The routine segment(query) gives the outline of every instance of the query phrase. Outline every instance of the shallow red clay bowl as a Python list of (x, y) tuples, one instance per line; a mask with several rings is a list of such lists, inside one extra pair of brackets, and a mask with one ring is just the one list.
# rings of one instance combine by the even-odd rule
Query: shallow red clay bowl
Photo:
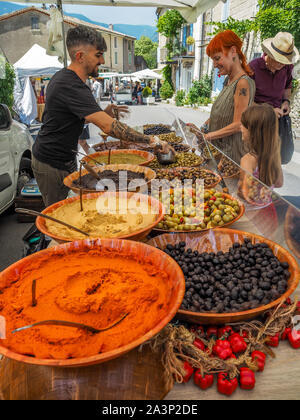
[(185, 321), (200, 324), (223, 324), (250, 320), (255, 318), (286, 300), (297, 288), (300, 274), (299, 267), (294, 257), (284, 248), (278, 244), (261, 236), (246, 232), (232, 229), (220, 228), (214, 230), (190, 234), (181, 233), (175, 234), (164, 234), (151, 239), (148, 244), (164, 250), (167, 244), (175, 244), (181, 241), (185, 241), (188, 247), (201, 253), (206, 252), (216, 252), (221, 251), (225, 252), (231, 247), (234, 242), (242, 242), (245, 237), (250, 238), (253, 244), (263, 242), (269, 245), (276, 257), (282, 262), (288, 262), (290, 267), (289, 270), (291, 275), (288, 281), (288, 290), (278, 299), (266, 305), (247, 311), (231, 313), (200, 313), (179, 309), (176, 317)]
[[(130, 171), (139, 173), (143, 173), (145, 178), (145, 188), (142, 188), (143, 191), (150, 186), (151, 182), (156, 176), (156, 172), (149, 168), (141, 165), (117, 164), (115, 165), (107, 165), (95, 168), (95, 172), (99, 173), (110, 170), (114, 172), (123, 171)], [(67, 176), (64, 180), (64, 184), (74, 192), (79, 195), (80, 189), (78, 184), (74, 184), (74, 181), (77, 181), (80, 177), (80, 171), (76, 171)], [(98, 192), (94, 189), (82, 188), (83, 194)], [(81, 175), (83, 176), (89, 173), (87, 170), (82, 170)]]
[[(245, 210), (245, 207), (243, 203), (237, 198), (225, 193), (222, 193), (225, 198), (228, 199), (237, 201), (239, 204), (240, 211), (236, 218), (235, 217), (232, 221), (225, 223), (222, 227), (222, 228), (231, 225), (241, 218), (244, 214)], [(180, 230), (172, 231), (172, 229), (166, 230), (167, 229), (154, 228), (155, 231), (160, 232), (169, 232), (180, 233), (201, 232), (205, 232), (211, 230), (217, 230), (221, 229), (221, 227), (215, 226), (215, 227), (204, 229), (201, 231), (195, 229), (187, 230)], [(204, 189), (208, 189), (210, 188), (206, 188)]]
[[(123, 154), (133, 155), (137, 155), (144, 159), (139, 165), (146, 166), (151, 162), (154, 160), (155, 156), (151, 153), (146, 151), (130, 149), (118, 149), (116, 150), (111, 150), (111, 157), (113, 158), (114, 155)], [(107, 165), (108, 163), (108, 157), (109, 151), (107, 150), (105, 151), (97, 152), (89, 155), (83, 158), (82, 160), (86, 162), (91, 166), (95, 166), (96, 164), (94, 160), (98, 160), (96, 159), (100, 157), (106, 156), (107, 160)], [(130, 159), (130, 156), (128, 156), (128, 159)], [(130, 164), (130, 161), (128, 161), (128, 164)], [(100, 161), (98, 165), (101, 165)], [(111, 163), (114, 164), (114, 162)]]
[[(156, 210), (156, 218), (154, 222), (150, 224), (146, 227), (142, 229), (120, 237), (117, 239), (123, 239), (140, 240), (144, 239), (155, 226), (163, 219), (165, 212), (164, 207), (160, 201), (150, 196), (147, 196), (143, 194), (127, 192), (107, 192), (105, 193), (101, 192), (96, 193), (86, 194), (82, 196), (83, 200), (90, 199), (94, 199), (98, 197), (103, 194), (110, 194), (115, 195), (121, 197), (130, 197), (134, 194), (137, 198), (139, 197), (143, 200), (147, 199), (149, 204), (151, 208)], [(46, 219), (40, 216), (36, 217), (36, 226), (41, 232), (55, 240), (59, 243), (70, 242), (74, 241), (74, 238), (70, 238), (56, 235), (49, 231), (46, 224)], [(41, 212), (50, 216), (51, 216), (51, 213), (56, 209), (62, 206), (72, 203), (72, 202), (80, 200), (80, 196), (75, 196), (56, 203), (48, 207)], [(68, 220), (67, 223), (72, 224), (72, 220)]]
[(0, 290), (5, 287), (9, 287), (16, 274), (26, 270), (26, 266), (30, 263), (34, 262), (37, 268), (37, 277), (38, 275), (39, 260), (46, 255), (51, 259), (51, 256), (55, 254), (61, 254), (62, 258), (66, 258), (70, 252), (77, 252), (82, 254), (83, 251), (87, 252), (96, 248), (109, 252), (113, 250), (119, 255), (134, 258), (141, 262), (151, 262), (156, 269), (167, 274), (168, 278), (168, 287), (169, 291), (166, 315), (150, 330), (134, 341), (117, 349), (87, 357), (62, 360), (63, 359), (40, 359), (13, 352), (3, 345), (5, 341), (0, 340), (0, 354), (12, 359), (29, 364), (50, 366), (67, 367), (86, 366), (105, 362), (121, 356), (150, 339), (157, 334), (172, 320), (181, 304), (184, 295), (185, 287), (184, 275), (179, 266), (173, 259), (163, 252), (146, 244), (133, 241), (114, 239), (98, 239), (96, 240), (86, 240), (76, 241), (72, 243), (62, 244), (33, 254), (15, 263), (0, 273)]
[[(205, 186), (205, 189), (210, 189), (215, 187), (220, 183), (221, 179), (221, 177), (217, 174), (210, 170), (202, 168), (204, 169), (201, 169), (209, 175), (213, 174), (216, 178), (216, 181), (213, 183), (209, 185)], [(189, 167), (177, 167), (175, 168), (165, 169), (161, 169), (162, 172), (166, 174), (170, 174), (177, 173), (184, 170), (190, 170), (193, 168)], [(199, 179), (201, 179), (200, 177)]]

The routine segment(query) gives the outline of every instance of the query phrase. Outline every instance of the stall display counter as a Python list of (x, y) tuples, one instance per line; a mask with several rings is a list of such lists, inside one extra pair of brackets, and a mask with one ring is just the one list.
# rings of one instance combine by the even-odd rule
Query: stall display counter
[[(300, 264), (300, 242), (299, 238), (300, 224), (300, 211), (273, 191), (257, 180), (258, 191), (264, 191), (264, 197), (268, 197), (264, 204), (251, 193), (241, 197), (238, 182), (241, 175), (249, 176), (235, 163), (231, 161), (233, 167), (239, 175), (227, 177), (223, 175), (223, 179), (230, 195), (242, 201), (245, 207), (244, 215), (229, 227), (262, 236), (277, 243), (289, 251), (296, 261)], [(234, 399), (252, 400), (261, 399), (265, 400), (282, 399), (299, 399), (300, 393), (300, 351), (294, 350), (286, 341), (280, 343), (279, 347), (274, 350), (276, 357), (268, 359), (264, 372), (256, 374), (256, 388), (250, 392), (238, 388), (230, 398)], [(163, 398), (167, 400), (211, 400), (228, 398), (218, 393), (216, 386), (204, 391), (195, 386), (192, 378), (188, 383), (182, 384), (175, 383), (172, 389), (167, 389), (165, 384), (160, 383), (160, 394), (148, 393), (143, 396), (139, 395), (137, 399), (150, 399)], [(183, 137), (185, 143), (192, 147), (196, 154), (203, 155), (203, 152), (196, 139), (189, 131), (187, 126), (169, 111), (160, 112), (160, 119), (150, 120), (147, 123), (168, 124), (175, 130), (177, 135)], [(213, 160), (207, 158), (201, 167), (219, 173)], [(9, 375), (16, 375), (16, 370), (8, 370), (7, 364), (1, 363), (2, 367), (0, 373), (6, 375), (6, 380)], [(129, 392), (115, 397), (121, 399), (134, 399), (134, 395)], [(300, 285), (290, 298), (294, 299), (300, 296)], [(218, 163), (222, 158), (230, 159), (219, 149)], [(159, 232), (151, 232), (148, 240), (160, 234)], [(214, 188), (218, 191), (223, 191), (220, 183)], [(162, 372), (161, 367), (158, 363), (157, 368), (160, 376)], [(157, 380), (157, 372), (155, 372), (152, 380)], [(141, 361), (143, 352), (138, 356)], [(147, 119), (146, 108), (144, 119)], [(101, 399), (98, 394), (95, 398)]]

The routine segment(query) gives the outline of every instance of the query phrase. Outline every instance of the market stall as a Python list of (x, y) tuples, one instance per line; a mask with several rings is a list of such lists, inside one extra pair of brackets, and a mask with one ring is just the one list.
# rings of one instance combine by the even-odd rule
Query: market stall
[(46, 54), (46, 50), (38, 44), (34, 44), (29, 51), (14, 64), (14, 68), (17, 76), (15, 81), (14, 98), (15, 108), (19, 115), (20, 115), (21, 121), (29, 125), (36, 119), (40, 122), (44, 111), (45, 101), (45, 96), (47, 85), (51, 77), (59, 70), (63, 68), (63, 65), (61, 64), (56, 56), (50, 56)]
[[(64, 227), (55, 233), (45, 219), (37, 219), (37, 226), (53, 238), (50, 248), (26, 260), (21, 260), (0, 274), (0, 285), (21, 278), (25, 264), (28, 273), (22, 284), (28, 304), (15, 301), (13, 311), (21, 311), (8, 323), (9, 329), (17, 329), (40, 319), (62, 319), (79, 322), (95, 328), (102, 328), (120, 322), (114, 327), (116, 335), (120, 327), (122, 339), (116, 348), (97, 351), (93, 350), (100, 345), (93, 334), (63, 326), (39, 326), (8, 334), (9, 346), (2, 339), (0, 352), (6, 356), (0, 365), (0, 389), (5, 399), (39, 398), (76, 399), (148, 399), (195, 400), (229, 398), (217, 390), (215, 373), (215, 384), (204, 391), (195, 384), (192, 376), (200, 365), (208, 373), (228, 369), (229, 374), (239, 371), (241, 364), (252, 367), (252, 391), (238, 385), (231, 399), (260, 399), (287, 398), (296, 399), (299, 394), (300, 353), (291, 337), (284, 341), (279, 340), (278, 329), (282, 334), (296, 315), (296, 298), (299, 293), (299, 262), (300, 252), (299, 229), (300, 212), (264, 185), (249, 184), (250, 189), (241, 198), (238, 192), (238, 180), (242, 170), (215, 148), (210, 151), (219, 164), (217, 169), (209, 152), (199, 145), (186, 127), (169, 111), (160, 111), (160, 118), (150, 119), (146, 109), (141, 107), (141, 130), (149, 134), (154, 132), (177, 149), (177, 161), (168, 167), (160, 165), (148, 149), (147, 154), (120, 151), (119, 155), (128, 162), (126, 166), (113, 160), (116, 154), (105, 149), (92, 155), (87, 161), (100, 175), (110, 169), (115, 175), (124, 170), (139, 173), (149, 187), (149, 181), (165, 180), (204, 179), (207, 210), (205, 221), (196, 220), (192, 206), (198, 196), (192, 193), (194, 185), (189, 185), (192, 199), (181, 215), (174, 212), (174, 201), (170, 201), (170, 209), (166, 210), (168, 203), (153, 190), (151, 195), (141, 194), (147, 200), (162, 201), (165, 209), (139, 229), (124, 231), (109, 239), (85, 239), (85, 233), (72, 233), (73, 238), (65, 237)], [(234, 299), (233, 306), (218, 308), (217, 312), (190, 299), (197, 289), (192, 286), (196, 268), (193, 259), (203, 253), (224, 252), (234, 244), (241, 244), (247, 239), (243, 258), (253, 259), (253, 245), (259, 243), (269, 247), (271, 262), (278, 273), (288, 277), (272, 295), (264, 294), (255, 301), (241, 303)], [(217, 324), (216, 335), (226, 323), (239, 331), (238, 321), (249, 332), (240, 341), (250, 352), (259, 351), (266, 356), (264, 372), (260, 371), (251, 359), (244, 358), (242, 350), (230, 345), (235, 351), (236, 362), (222, 359), (208, 335), (209, 328)], [(117, 293), (119, 304), (109, 309), (116, 316), (99, 324), (96, 315), (101, 289), (95, 279), (102, 276), (101, 267), (107, 274), (113, 266), (113, 277), (125, 273), (125, 289)], [(65, 201), (74, 208), (64, 221), (84, 231), (90, 228), (92, 216), (89, 208), (89, 224), (76, 217), (82, 212), (83, 217), (88, 201), (98, 197), (95, 183), (90, 186), (90, 196), (76, 194)], [(129, 255), (138, 255), (143, 264), (151, 263), (151, 286), (133, 287), (132, 293), (143, 290), (143, 296), (125, 294), (132, 286), (126, 279), (131, 278), (137, 285), (149, 278), (141, 275), (138, 266), (131, 267), (135, 259), (122, 268), (122, 254), (126, 249)], [(173, 290), (155, 307), (166, 310), (152, 324), (146, 325), (152, 311), (147, 305), (156, 300), (155, 281), (160, 283), (171, 282), (166, 290)], [(193, 346), (192, 368), (189, 381), (182, 372), (183, 362), (192, 356), (187, 352), (196, 339), (208, 348), (208, 354)], [(88, 174), (82, 167), (82, 172), (72, 177), (70, 187), (81, 190)], [(178, 368), (178, 357), (168, 358), (172, 349), (177, 352), (171, 333), (182, 339), (180, 364)], [(99, 245), (114, 257), (109, 264), (102, 259), (95, 264)], [(241, 269), (254, 275), (235, 253), (236, 264), (224, 269), (236, 272)], [(57, 203), (43, 212), (59, 219), (62, 203)], [(189, 261), (187, 271), (180, 254), (184, 250), (197, 251)], [(136, 330), (131, 325), (137, 318), (145, 321), (138, 321), (137, 337), (131, 339), (122, 329)], [(55, 281), (55, 287), (46, 294), (41, 282), (43, 277), (47, 278), (47, 287)], [(218, 261), (209, 260), (212, 273), (223, 269)], [(110, 167), (96, 167), (99, 158), (110, 160)], [(106, 219), (107, 232), (113, 232), (117, 222)], [(130, 155), (141, 155), (142, 161), (129, 164)], [(70, 390), (77, 390), (67, 395), (59, 385), (63, 381)], [(77, 257), (85, 262), (78, 280), (78, 264)], [(164, 274), (164, 282), (156, 276), (155, 266)], [(119, 204), (127, 193), (118, 191), (117, 195)], [(39, 377), (40, 388), (34, 386), (33, 377)], [(46, 315), (41, 312), (41, 305), (50, 309)], [(30, 343), (40, 337), (44, 345)], [(8, 289), (1, 297), (0, 302), (7, 300)], [(92, 311), (85, 312), (85, 298)], [(53, 343), (45, 345), (48, 332)], [(150, 346), (146, 345), (138, 352), (139, 345), (150, 341)], [(278, 339), (266, 344), (271, 335)], [(36, 277), (37, 281), (36, 293), (32, 285)], [(69, 275), (66, 285), (63, 281), (65, 273)], [(75, 345), (79, 336), (82, 346)], [(200, 326), (207, 335), (202, 338)], [(54, 346), (63, 339), (66, 344)], [(93, 248), (93, 261), (88, 251)], [(96, 226), (100, 222), (95, 212)], [(38, 272), (34, 271), (37, 266), (43, 267)], [(116, 153), (120, 145), (115, 141)], [(16, 377), (20, 386), (15, 386)], [(174, 200), (175, 193), (168, 198)], [(131, 242), (119, 238), (136, 240)], [(157, 352), (150, 356), (155, 347)], [(65, 263), (60, 266), (61, 257)], [(10, 305), (4, 305), (8, 312)], [(256, 380), (254, 389), (253, 373)], [(140, 306), (140, 298), (145, 300)]]

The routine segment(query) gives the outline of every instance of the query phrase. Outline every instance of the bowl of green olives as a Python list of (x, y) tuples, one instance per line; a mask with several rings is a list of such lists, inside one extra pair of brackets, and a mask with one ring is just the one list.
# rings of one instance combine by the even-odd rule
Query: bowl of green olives
[(176, 159), (174, 163), (165, 165), (158, 162), (157, 158), (154, 158), (154, 160), (150, 162), (147, 166), (154, 170), (166, 168), (185, 167), (191, 167), (200, 166), (204, 161), (203, 157), (200, 156), (192, 152), (177, 152), (176, 155), (175, 159)]
[[(174, 187), (170, 189), (168, 194), (160, 192), (158, 197), (165, 207), (166, 213), (163, 219), (157, 225), (154, 230), (162, 232), (196, 232), (223, 227), (227, 227), (234, 223), (243, 216), (245, 209), (244, 205), (236, 198), (228, 194), (217, 191), (213, 188), (199, 191), (194, 188), (188, 190)], [(204, 200), (201, 200), (199, 196), (202, 192)], [(183, 196), (188, 193), (188, 198)], [(182, 206), (177, 203), (184, 203)]]

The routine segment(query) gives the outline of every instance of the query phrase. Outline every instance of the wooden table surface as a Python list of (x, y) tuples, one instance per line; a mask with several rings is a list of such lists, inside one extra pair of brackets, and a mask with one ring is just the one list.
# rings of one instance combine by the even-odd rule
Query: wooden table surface
[[(273, 349), (276, 356), (274, 359), (268, 355), (264, 372), (256, 373), (256, 385), (253, 391), (246, 391), (238, 388), (232, 396), (228, 397), (218, 393), (216, 386), (216, 378), (214, 385), (210, 389), (203, 391), (194, 384), (192, 377), (187, 384), (175, 384), (172, 390), (168, 393), (164, 399), (165, 401), (172, 400), (180, 401), (181, 400), (278, 400), (300, 400), (300, 349), (296, 350), (291, 347), (288, 342), (281, 342), (278, 348)], [(253, 224), (249, 223), (249, 219), (244, 215), (241, 219), (231, 226), (232, 228), (250, 232), (260, 234)], [(288, 249), (286, 245), (283, 236), (278, 242)], [(298, 296), (300, 299), (300, 285), (293, 296)], [(52, 241), (51, 246), (56, 245), (55, 241)]]

